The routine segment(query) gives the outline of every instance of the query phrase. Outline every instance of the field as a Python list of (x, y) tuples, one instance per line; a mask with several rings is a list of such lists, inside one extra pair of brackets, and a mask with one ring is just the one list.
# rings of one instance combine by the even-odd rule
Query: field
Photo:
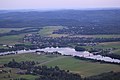
[(13, 45), (21, 42), (19, 41), (25, 36), (23, 35), (13, 35), (9, 36), (6, 36), (0, 37), (0, 44)]
[[(11, 70), (11, 73), (3, 73), (0, 75), (0, 79), (3, 80), (9, 80), (15, 78), (25, 78), (29, 80), (33, 80), (39, 76), (31, 75), (25, 75), (15, 74), (19, 71), (23, 71), (25, 70), (21, 70), (16, 68), (11, 68), (5, 67), (7, 68), (0, 68), (0, 70), (3, 69), (1, 70), (6, 70), (7, 71)], [(10, 77), (11, 78), (8, 77), (9, 75)]]
[(72, 72), (81, 74), (83, 77), (88, 76), (96, 75), (102, 73), (112, 71), (120, 71), (120, 67), (116, 65), (108, 64), (103, 64), (97, 63), (86, 61), (74, 59), (73, 57), (66, 57), (68, 58), (61, 59), (58, 61), (48, 62), (50, 63), (44, 64), (48, 66), (53, 66), (57, 65), (58, 66), (62, 69), (69, 70)]
[[(70, 35), (66, 34), (53, 34), (52, 35), (53, 31), (58, 30), (63, 28), (63, 26), (45, 26), (47, 27), (42, 27), (44, 28), (39, 31), (40, 32), (35, 32), (38, 33), (42, 36), (57, 37), (67, 36), (72, 37), (93, 37), (97, 38), (95, 37), (100, 38), (113, 38), (114, 36), (114, 38), (118, 37), (116, 38), (120, 37), (120, 35), (80, 35), (72, 36), (69, 34)], [(20, 43), (21, 39), (23, 38), (25, 34), (21, 33), (20, 35), (13, 35), (0, 37), (0, 44), (4, 44), (11, 45), (18, 43)], [(4, 33), (9, 32), (12, 30), (21, 30), (26, 28), (0, 28), (0, 33)]]
[(26, 28), (0, 28), (0, 33), (6, 33), (11, 31), (12, 30), (18, 31)]
[[(114, 71), (119, 71), (120, 73), (120, 66), (111, 64), (101, 64), (98, 62), (91, 62), (82, 60), (78, 60), (72, 57), (68, 56), (62, 56), (44, 55), (40, 55), (31, 53), (28, 53), (24, 54), (10, 55), (4, 56), (0, 56), (0, 65), (7, 63), (13, 59), (14, 59), (19, 62), (22, 61), (37, 61), (41, 63), (37, 65), (42, 65), (53, 66), (53, 67), (57, 65), (58, 66), (62, 69), (66, 70), (70, 70), (70, 72), (77, 73), (81, 75), (82, 75), (82, 77), (97, 75), (105, 72)], [(107, 38), (120, 37), (120, 35), (79, 35), (75, 36), (63, 34), (51, 34), (56, 30), (61, 29), (64, 27), (62, 26), (46, 26), (38, 32), (35, 33), (39, 33), (41, 36), (58, 37), (66, 36), (73, 37), (88, 37), (103, 38)], [(20, 35), (13, 35), (0, 37), (0, 44), (12, 45), (16, 44), (21, 43), (21, 41), (25, 34), (21, 33)], [(104, 42), (106, 43), (101, 43), (98, 45), (91, 47), (93, 46), (82, 46), (89, 50), (91, 48), (100, 48), (104, 49), (109, 48), (118, 48), (117, 50), (113, 51), (116, 54), (120, 54), (120, 42)], [(17, 71), (22, 71), (18, 69), (5, 67), (6, 68), (0, 68), (0, 70), (12, 70), (12, 73), (10, 75), (11, 77), (16, 78), (21, 78), (19, 77), (25, 78), (30, 80), (34, 80), (34, 79), (39, 76), (27, 75), (23, 75), (17, 74), (16, 75)], [(12, 28), (8, 29), (4, 28), (1, 28), (0, 31), (0, 33), (4, 33), (8, 32), (12, 30), (20, 30), (24, 28)], [(7, 77), (10, 74), (8, 73), (4, 74), (1, 74), (0, 77), (1, 80), (8, 80), (11, 79)], [(0, 45), (0, 48), (7, 48), (5, 47), (4, 47)], [(73, 46), (74, 46), (74, 44), (70, 44)], [(2, 78), (5, 76), (6, 78)], [(25, 43), (28, 44), (30, 43)], [(27, 32), (26, 34), (28, 34)]]
[[(25, 34), (20, 33), (22, 34), (18, 35), (16, 35), (4, 36), (0, 37), (0, 44), (13, 45), (19, 43), (20, 43), (21, 39), (23, 38)], [(0, 28), (0, 33), (7, 33), (11, 31), (12, 30), (18, 31), (24, 29), (28, 29), (26, 28)], [(0, 46), (0, 48), (1, 48), (1, 47)]]
[[(45, 62), (51, 60), (49, 59), (59, 58), (55, 56), (49, 56), (51, 55), (46, 56), (48, 55), (44, 56), (39, 55), (32, 53), (25, 53), (27, 54), (22, 54), (12, 55), (4, 56), (0, 56), (0, 64), (2, 64), (6, 63), (10, 61), (14, 58), (15, 60), (19, 62), (22, 61), (28, 61), (26, 60), (30, 61), (34, 61)], [(61, 57), (60, 55), (59, 57)]]
[(106, 43), (102, 43), (101, 42), (100, 47), (107, 48), (120, 48), (120, 42), (104, 42)]
[(114, 54), (120, 55), (120, 49), (112, 51), (114, 52)]
[(64, 27), (62, 26), (45, 26), (47, 27), (43, 27), (43, 29), (39, 31), (39, 34), (42, 36), (48, 36), (52, 35), (52, 33), (56, 30), (62, 29)]
[(1, 48), (4, 49), (2, 48), (6, 49), (8, 48), (8, 47), (0, 45), (0, 50)]
[(89, 38), (87, 37), (100, 38), (120, 38), (120, 35), (78, 35), (64, 34), (51, 34), (56, 30), (63, 29), (65, 27), (63, 26), (45, 26), (47, 27), (43, 27), (43, 29), (39, 31), (39, 34), (42, 36), (44, 36), (57, 37), (67, 36), (72, 37), (86, 37)]
[[(63, 56), (47, 55), (40, 55), (31, 53), (28, 53), (24, 54), (11, 55), (5, 56), (0, 56), (0, 64), (3, 64), (8, 62), (12, 60), (13, 59), (14, 59), (19, 62), (22, 61), (37, 61), (41, 63), (37, 65), (46, 65), (50, 67), (50, 66), (54, 66), (53, 67), (57, 65), (58, 66), (62, 69), (69, 70), (74, 73), (77, 73), (82, 75), (83, 77), (88, 76), (95, 75), (106, 72), (113, 71), (120, 71), (120, 66), (111, 64), (101, 64), (98, 62), (92, 62), (80, 60), (74, 58), (69, 56)], [(17, 69), (12, 69), (13, 72), (17, 72), (15, 70)], [(0, 68), (3, 69), (11, 69), (9, 68)], [(20, 75), (13, 73), (14, 74), (19, 76), (20, 78)], [(3, 77), (3, 73), (0, 77), (0, 78)], [(31, 78), (33, 78), (36, 76), (31, 76)], [(29, 75), (23, 75), (26, 77)]]
[[(13, 35), (0, 37), (0, 44), (12, 45), (16, 44), (21, 43), (21, 41), (25, 34), (22, 33), (18, 35)], [(61, 26), (47, 26), (45, 27), (38, 32), (41, 36), (48, 36), (52, 35), (52, 32), (56, 30), (64, 28)], [(11, 31), (12, 30), (21, 30), (26, 28), (0, 28), (0, 33), (6, 33)], [(28, 34), (27, 32), (26, 34)], [(29, 28), (29, 27), (28, 26), (28, 28)], [(31, 31), (31, 33), (32, 33), (32, 32)], [(36, 33), (37, 33), (37, 32), (36, 31)], [(1, 48), (1, 47), (0, 46), (0, 48)]]
[[(53, 56), (49, 55), (39, 55), (32, 53), (33, 54), (29, 53), (29, 55), (27, 52), (26, 54), (22, 54), (12, 55), (4, 56), (0, 56), (0, 65), (7, 63), (13, 59), (14, 59), (19, 62), (22, 61), (37, 61), (41, 63), (42, 64), (47, 63), (49, 60), (49, 62), (52, 61), (59, 59), (61, 59), (65, 57), (63, 56), (57, 56), (51, 55)], [(11, 70), (11, 73), (3, 73), (0, 75), (0, 79), (5, 80), (10, 80), (12, 78), (20, 78), (25, 78), (29, 80), (33, 80), (39, 76), (29, 75), (25, 75), (15, 74), (19, 71), (24, 71), (16, 68), (10, 68), (6, 67), (4, 68), (0, 68), (0, 70), (7, 70), (7, 71)], [(8, 75), (12, 76), (11, 77), (10, 79), (9, 77), (8, 79)], [(7, 78), (4, 78), (5, 77)]]
[[(104, 49), (113, 48), (119, 49), (116, 51), (118, 54), (119, 51), (118, 50), (120, 49), (120, 42), (106, 42), (102, 43), (97, 44), (99, 45), (93, 46), (81, 46), (89, 50), (92, 48)], [(74, 48), (74, 45), (73, 46)]]
[(72, 35), (71, 37), (87, 37), (100, 38), (120, 38), (120, 35), (74, 35), (76, 36)]

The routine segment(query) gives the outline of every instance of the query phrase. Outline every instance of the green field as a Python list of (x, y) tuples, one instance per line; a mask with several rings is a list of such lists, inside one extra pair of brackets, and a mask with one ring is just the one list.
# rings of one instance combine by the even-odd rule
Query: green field
[(63, 26), (45, 26), (47, 27), (42, 27), (44, 28), (40, 30), (39, 33), (41, 36), (48, 36), (53, 35), (51, 34), (55, 31), (63, 28)]
[[(55, 56), (51, 56), (49, 55), (43, 56), (32, 53), (33, 54), (29, 53), (25, 53), (27, 54), (22, 54), (12, 55), (4, 56), (0, 56), (0, 64), (2, 64), (6, 63), (10, 61), (14, 58), (15, 60), (19, 62), (22, 61), (28, 61), (26, 60), (31, 61), (37, 61), (41, 62), (50, 61), (48, 60), (59, 58)], [(61, 57), (63, 56), (58, 56)]]
[(120, 35), (73, 35), (69, 37), (86, 37), (89, 38), (87, 37), (99, 38), (120, 38)]
[[(0, 74), (0, 80), (9, 80), (15, 78), (25, 78), (29, 80), (36, 80), (34, 79), (38, 77), (39, 76), (31, 75), (25, 75), (15, 74), (19, 71), (23, 71), (25, 70), (21, 70), (16, 68), (11, 68), (5, 67), (7, 68), (0, 68), (0, 70), (4, 70), (8, 71), (11, 70), (11, 73), (4, 73)], [(10, 75), (10, 78), (7, 76)]]
[[(25, 34), (21, 33), (20, 35), (16, 35), (4, 36), (0, 37), (0, 44), (13, 45), (18, 43), (22, 43), (19, 41), (21, 41)], [(27, 29), (25, 28), (0, 28), (0, 33), (6, 33), (11, 31), (12, 30), (18, 31), (23, 29)], [(27, 28), (29, 28), (28, 26)]]
[(120, 49), (116, 50), (114, 50), (113, 53), (119, 55), (120, 55)]
[(104, 43), (99, 43), (101, 44), (96, 47), (105, 48), (119, 48), (120, 50), (120, 42), (106, 42)]
[(52, 35), (53, 31), (65, 28), (66, 27), (60, 26), (45, 26), (47, 27), (43, 27), (43, 29), (39, 31), (39, 34), (42, 36), (44, 36), (57, 37), (67, 36), (72, 37), (87, 37), (100, 38), (120, 38), (120, 35), (78, 35), (64, 34), (53, 34)]
[[(23, 61), (37, 61), (41, 64), (42, 64), (53, 61), (55, 60), (64, 58), (64, 56), (49, 55), (40, 55), (32, 53), (25, 53), (27, 54), (22, 54), (12, 55), (4, 56), (0, 56), (0, 65), (7, 63), (13, 59), (14, 59), (18, 62)], [(39, 76), (31, 75), (25, 75), (15, 74), (19, 71), (24, 71), (16, 68), (10, 68), (6, 67), (4, 68), (0, 68), (0, 70), (7, 70), (7, 71), (11, 70), (11, 73), (4, 73), (0, 74), (0, 80), (9, 80), (12, 78), (8, 78), (8, 74), (9, 75), (13, 78), (25, 78), (29, 80), (33, 80)], [(4, 78), (5, 75), (6, 78)]]
[[(22, 33), (18, 35), (13, 35), (0, 37), (0, 44), (12, 45), (16, 44), (21, 43), (21, 41), (25, 34)], [(52, 35), (53, 31), (64, 28), (61, 26), (47, 26), (45, 27), (38, 32), (41, 36), (48, 36)], [(6, 33), (11, 31), (12, 30), (21, 30), (26, 28), (0, 28), (0, 33)], [(28, 34), (27, 32), (26, 34)], [(28, 28), (29, 28), (29, 27), (28, 26)], [(31, 31), (31, 33), (32, 33), (32, 32)], [(36, 31), (36, 33), (37, 33), (37, 32)], [(0, 46), (0, 48), (1, 48), (1, 47)]]
[(6, 63), (10, 61), (14, 58), (15, 60), (19, 62), (22, 61), (37, 61), (41, 63), (37, 65), (46, 65), (50, 67), (50, 66), (54, 66), (53, 67), (57, 65), (58, 66), (62, 69), (69, 70), (72, 72), (81, 74), (83, 77), (88, 76), (96, 75), (102, 73), (112, 71), (120, 71), (120, 66), (111, 64), (101, 64), (98, 62), (92, 62), (80, 60), (74, 58), (69, 56), (60, 56), (48, 55), (44, 55), (32, 54), (34, 53), (30, 54), (26, 53), (28, 54), (22, 54), (12, 55), (4, 56), (0, 56), (0, 64), (2, 64)]
[(97, 75), (101, 73), (112, 71), (120, 71), (120, 66), (116, 65), (108, 64), (101, 64), (98, 62), (94, 63), (94, 62), (85, 61), (81, 60), (78, 60), (72, 57), (66, 57), (68, 58), (61, 59), (56, 61), (50, 62), (44, 65), (51, 66), (56, 66), (56, 65), (60, 67), (61, 69), (70, 70), (72, 72), (78, 73), (84, 77), (87, 76)]
[(9, 48), (8, 47), (0, 45), (0, 49), (4, 48), (5, 49)]
[(19, 35), (13, 35), (0, 37), (0, 44), (13, 45), (19, 43), (20, 43), (20, 42), (24, 36), (23, 34)]
[[(102, 43), (97, 44), (99, 45), (93, 46), (81, 46), (89, 50), (92, 48), (104, 49), (113, 48), (120, 49), (120, 42), (106, 42)], [(73, 46), (74, 48), (74, 45)]]
[(95, 38), (120, 38), (120, 35), (94, 35)]
[(0, 28), (0, 33), (6, 33), (11, 31), (12, 30), (18, 31), (26, 28)]

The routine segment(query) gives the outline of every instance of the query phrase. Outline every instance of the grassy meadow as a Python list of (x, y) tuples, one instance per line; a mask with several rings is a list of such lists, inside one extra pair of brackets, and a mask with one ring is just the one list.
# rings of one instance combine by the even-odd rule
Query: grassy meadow
[[(0, 44), (12, 45), (16, 44), (21, 43), (22, 38), (27, 34), (29, 33), (23, 33), (25, 34), (22, 33), (18, 35), (13, 35), (0, 37)], [(61, 26), (47, 26), (45, 27), (38, 32), (41, 36), (48, 36), (52, 35), (53, 31), (64, 28)], [(0, 33), (6, 33), (12, 31), (10, 30), (14, 30), (18, 31), (26, 28), (0, 28)], [(28, 28), (29, 28), (29, 27), (28, 26)], [(31, 31), (31, 33), (32, 33), (32, 32)], [(36, 33), (37, 33), (37, 32), (36, 31)], [(1, 47), (0, 46), (0, 48), (1, 48)]]
[(48, 36), (52, 35), (52, 33), (56, 30), (62, 29), (64, 27), (62, 26), (45, 26), (47, 27), (42, 27), (44, 28), (40, 30), (39, 33), (41, 36)]
[[(0, 44), (13, 45), (19, 43), (20, 43), (20, 42), (24, 36), (25, 34), (20, 33), (22, 34), (18, 35), (14, 35), (4, 36), (0, 37)], [(7, 33), (11, 31), (12, 30), (19, 31), (20, 30), (25, 29), (27, 28), (0, 28), (0, 33)], [(1, 48), (1, 47), (0, 46), (0, 48)]]
[[(39, 76), (31, 75), (25, 75), (15, 74), (19, 71), (23, 71), (25, 70), (21, 70), (16, 68), (11, 68), (5, 67), (7, 68), (0, 68), (0, 70), (4, 70), (8, 71), (11, 70), (11, 73), (4, 73), (0, 74), (0, 80), (8, 80), (16, 78), (25, 78), (29, 80), (36, 80), (34, 79), (38, 77)], [(10, 77), (11, 78), (8, 77), (9, 75)]]
[(7, 33), (11, 31), (12, 30), (18, 31), (26, 28), (0, 28), (0, 33)]
[(101, 73), (112, 71), (120, 71), (120, 66), (111, 64), (101, 64), (98, 62), (94, 62), (96, 63), (82, 60), (78, 60), (72, 57), (68, 57), (66, 58), (65, 58), (58, 60), (47, 63), (44, 65), (51, 66), (55, 66), (56, 65), (60, 67), (61, 69), (70, 70), (71, 72), (78, 73), (84, 77), (86, 76), (90, 76), (97, 75)]
[(24, 36), (25, 35), (20, 34), (22, 35), (13, 35), (0, 37), (0, 44), (13, 45), (19, 43), (20, 43), (20, 42)]
[(93, 62), (81, 60), (76, 59), (70, 56), (63, 56), (47, 55), (40, 55), (32, 53), (28, 53), (24, 54), (20, 54), (12, 55), (4, 56), (0, 56), (0, 64), (4, 64), (7, 63), (13, 59), (14, 59), (19, 62), (22, 61), (37, 61), (40, 63), (36, 65), (47, 65), (49, 67), (53, 66), (53, 67), (57, 65), (58, 66), (62, 69), (66, 70), (70, 70), (72, 72), (80, 74), (84, 77), (87, 76), (97, 75), (98, 74), (111, 71), (120, 71), (120, 66), (112, 64), (101, 64), (98, 62)]
[(100, 38), (120, 38), (120, 35), (76, 35), (74, 36), (74, 35), (70, 37), (87, 37)]

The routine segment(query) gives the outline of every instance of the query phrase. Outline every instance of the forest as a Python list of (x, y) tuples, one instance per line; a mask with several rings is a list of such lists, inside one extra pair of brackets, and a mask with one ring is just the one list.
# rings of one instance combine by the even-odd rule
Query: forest
[[(49, 11), (41, 12), (43, 11), (24, 11), (26, 12), (18, 11), (0, 11), (0, 27), (4, 28), (8, 28), (25, 27), (35, 27), (52, 26), (65, 26), (70, 29), (64, 29), (57, 32), (58, 33), (64, 33), (81, 34), (120, 34), (120, 16), (120, 10), (118, 9), (109, 10), (67, 10)], [(78, 30), (79, 28), (79, 31), (75, 32), (76, 28)]]

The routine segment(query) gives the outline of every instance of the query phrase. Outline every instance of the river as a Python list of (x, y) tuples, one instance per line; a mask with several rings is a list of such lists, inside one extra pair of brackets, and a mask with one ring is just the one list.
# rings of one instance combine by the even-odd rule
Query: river
[[(76, 49), (67, 47), (63, 48), (57, 48), (59, 47), (55, 48), (51, 47), (52, 48), (47, 47), (49, 48), (40, 49), (30, 50), (25, 50), (15, 51), (19, 54), (25, 53), (29, 53), (38, 51), (51, 52), (55, 52), (56, 51), (62, 54), (62, 55), (66, 55), (77, 56), (87, 58), (93, 59), (102, 60), (108, 62), (120, 63), (120, 60), (118, 59), (113, 59), (109, 57), (105, 57), (100, 55), (92, 55), (94, 54), (87, 52), (89, 51), (85, 51), (79, 52), (74, 50)], [(3, 52), (5, 53), (0, 53), (0, 55), (5, 54), (12, 53), (10, 52)], [(15, 52), (14, 50), (13, 52)]]

